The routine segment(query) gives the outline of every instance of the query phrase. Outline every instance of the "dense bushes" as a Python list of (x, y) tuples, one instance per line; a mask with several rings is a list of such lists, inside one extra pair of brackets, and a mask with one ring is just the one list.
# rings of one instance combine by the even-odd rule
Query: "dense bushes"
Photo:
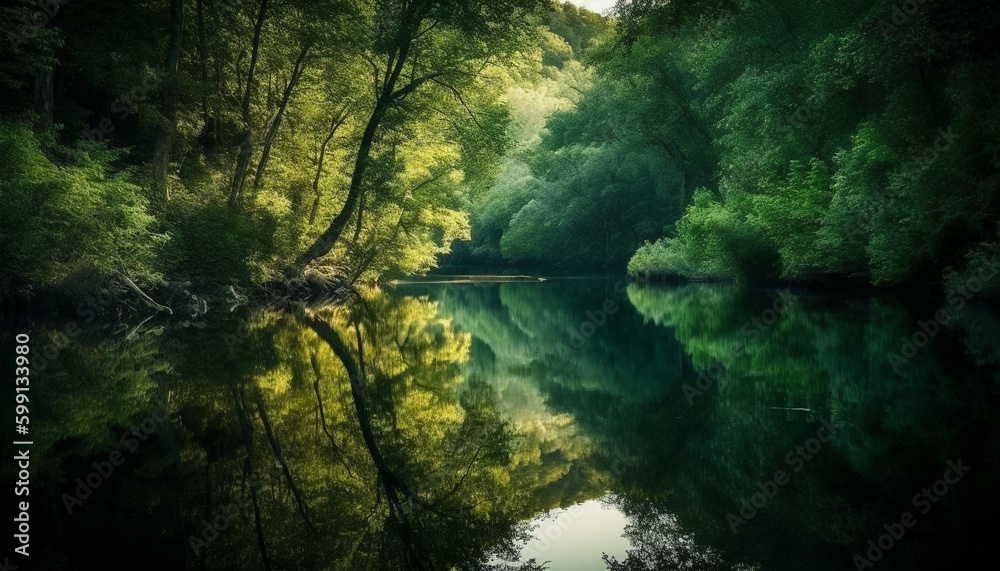
[(77, 149), (48, 145), (49, 158), (30, 127), (21, 123), (0, 123), (0, 205), (0, 227), (3, 235), (0, 244), (0, 289), (26, 285), (88, 291), (121, 272), (139, 284), (156, 285), (166, 276), (207, 278), (227, 283), (267, 279), (287, 263), (296, 250), (301, 229), (280, 207), (234, 210), (217, 197), (197, 198), (182, 193), (154, 218), (142, 188), (132, 182), (129, 172), (115, 172), (109, 166), (117, 155), (103, 144), (84, 144)]
[(777, 259), (773, 248), (745, 216), (724, 206), (704, 188), (694, 193), (693, 203), (676, 225), (676, 237), (664, 238), (640, 247), (629, 262), (628, 270), (631, 275), (641, 275), (655, 278), (678, 277), (697, 279), (719, 279), (732, 278), (743, 280), (766, 277)]
[(237, 282), (263, 281), (273, 276), (292, 255), (293, 237), (289, 222), (275, 213), (262, 209), (244, 212), (234, 210), (221, 202), (214, 204), (172, 204), (170, 214), (173, 224), (174, 242), (171, 252), (171, 270), (173, 275), (194, 276), (226, 283)]
[(84, 149), (52, 148), (66, 164), (57, 165), (44, 154), (41, 144), (28, 125), (0, 121), (0, 226), (3, 235), (0, 241), (0, 287), (7, 290), (17, 279), (43, 286), (86, 287), (117, 272), (124, 272), (136, 280), (151, 282), (161, 278), (159, 253), (169, 236), (154, 231), (146, 200), (140, 188), (129, 182), (125, 173), (113, 173), (108, 165), (115, 155), (102, 146), (88, 146)]
[[(965, 270), (982, 252), (997, 250), (996, 224), (1000, 214), (1000, 123), (996, 109), (998, 57), (988, 22), (996, 20), (997, 8), (944, 0), (924, 5), (901, 27), (877, 25), (893, 13), (893, 2), (758, 3), (721, 1), (704, 3), (697, 18), (672, 3), (628, 11), (620, 41), (599, 69), (598, 77), (633, 77), (634, 104), (623, 96), (615, 108), (682, 109), (683, 120), (656, 122), (649, 110), (642, 120), (609, 122), (616, 136), (637, 138), (665, 148), (678, 141), (699, 141), (716, 154), (715, 177), (707, 186), (718, 199), (698, 194), (667, 238), (639, 249), (629, 265), (630, 272), (683, 277), (812, 279), (839, 276), (876, 284), (928, 285)], [(673, 60), (659, 68), (649, 55), (666, 46), (673, 48)], [(588, 101), (606, 99), (606, 89), (587, 94), (578, 106), (577, 119), (585, 117)], [(792, 34), (782, 21), (810, 22)], [(664, 86), (659, 93), (648, 91), (643, 81)], [(690, 137), (692, 128), (705, 137)]]

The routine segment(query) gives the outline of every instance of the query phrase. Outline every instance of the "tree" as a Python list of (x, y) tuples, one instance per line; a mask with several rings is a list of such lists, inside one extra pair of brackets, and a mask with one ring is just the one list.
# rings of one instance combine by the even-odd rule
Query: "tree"
[(475, 83), (485, 66), (498, 57), (511, 54), (528, 31), (524, 19), (537, 4), (537, 0), (506, 0), (498, 2), (460, 2), (433, 0), (399, 0), (382, 3), (357, 31), (365, 42), (361, 55), (371, 66), (374, 103), (360, 140), (345, 204), (326, 229), (289, 269), (291, 274), (301, 274), (306, 266), (329, 252), (363, 202), (363, 185), (372, 150), (383, 121), (389, 113), (401, 108), (404, 101), (418, 90), (428, 85), (446, 90), (462, 103), (463, 89)]
[(167, 176), (171, 148), (177, 121), (177, 98), (176, 91), (178, 68), (181, 54), (184, 25), (184, 0), (171, 0), (171, 10), (169, 44), (165, 67), (165, 74), (162, 93), (162, 111), (165, 124), (160, 126), (157, 133), (153, 161), (153, 186), (160, 199), (165, 202), (169, 199)]

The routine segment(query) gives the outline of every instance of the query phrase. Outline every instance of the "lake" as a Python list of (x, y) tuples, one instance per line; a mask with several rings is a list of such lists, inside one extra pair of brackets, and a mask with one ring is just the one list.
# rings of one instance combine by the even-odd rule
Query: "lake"
[[(1000, 499), (996, 484), (1000, 459), (1000, 314), (982, 307), (948, 305), (943, 299), (704, 284), (639, 285), (612, 276), (489, 283), (408, 283), (361, 291), (344, 305), (274, 310), (193, 302), (188, 315), (119, 321), (88, 311), (32, 324), (31, 425), (31, 556), (41, 569), (533, 569), (544, 563), (554, 571), (677, 569), (809, 570), (979, 568), (978, 559), (996, 552)], [(940, 308), (948, 309), (947, 324), (934, 318)]]

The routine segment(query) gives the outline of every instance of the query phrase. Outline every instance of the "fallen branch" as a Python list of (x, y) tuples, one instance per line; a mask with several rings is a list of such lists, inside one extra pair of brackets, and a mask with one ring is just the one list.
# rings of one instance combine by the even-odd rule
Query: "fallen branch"
[(173, 314), (172, 309), (166, 306), (159, 304), (153, 300), (136, 285), (132, 280), (122, 273), (118, 272), (119, 275), (125, 284), (132, 290), (150, 307), (159, 311), (165, 311), (171, 315)]

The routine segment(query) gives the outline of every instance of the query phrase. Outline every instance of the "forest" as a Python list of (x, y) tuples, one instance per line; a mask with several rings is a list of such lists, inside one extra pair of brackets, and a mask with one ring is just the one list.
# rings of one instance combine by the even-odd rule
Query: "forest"
[(21, 2), (0, 9), (6, 35), (0, 72), (0, 202), (0, 286), (7, 297), (24, 291), (79, 291), (119, 279), (152, 292), (189, 279), (216, 286), (244, 285), (312, 275), (352, 284), (425, 273), (440, 266), (615, 271), (661, 279), (849, 281), (861, 284), (935, 287), (994, 262), (998, 249), (998, 179), (997, 54), (993, 38), (998, 7), (962, 0), (815, 2), (715, 0), (620, 2), (604, 16), (567, 4), (534, 1), (186, 0), (132, 2), (127, 9), (98, 0)]
[[(1000, 505), (1000, 316), (1000, 51), (996, 36), (1000, 4), (967, 0), (290, 0), (10, 0), (0, 6), (0, 339), (16, 341), (15, 378), (0, 417), (31, 450), (30, 523), (38, 569), (246, 570), (756, 571), (977, 568), (995, 543)], [(919, 523), (903, 538), (884, 535), (908, 508)], [(933, 512), (916, 511), (913, 493), (939, 484)], [(27, 481), (19, 464), (0, 463), (0, 480)], [(959, 482), (939, 479), (954, 462), (974, 469)]]

